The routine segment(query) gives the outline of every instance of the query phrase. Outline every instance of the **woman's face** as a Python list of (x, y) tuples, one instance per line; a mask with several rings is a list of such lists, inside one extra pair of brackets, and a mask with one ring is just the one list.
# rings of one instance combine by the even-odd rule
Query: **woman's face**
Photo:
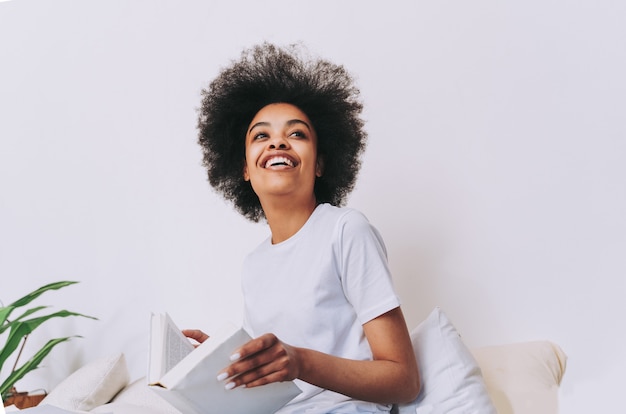
[(245, 140), (245, 162), (243, 175), (245, 180), (250, 181), (255, 192), (263, 202), (263, 197), (272, 196), (306, 197), (309, 201), (314, 196), (313, 190), (316, 177), (321, 176), (321, 167), (317, 157), (317, 136), (312, 124), (307, 115), (294, 105), (283, 103), (274, 103), (264, 107), (255, 115), (248, 128)]

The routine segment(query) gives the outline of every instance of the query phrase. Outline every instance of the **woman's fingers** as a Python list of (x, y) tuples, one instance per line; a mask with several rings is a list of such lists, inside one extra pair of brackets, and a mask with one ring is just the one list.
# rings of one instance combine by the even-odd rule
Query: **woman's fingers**
[(239, 359), (248, 358), (264, 351), (271, 348), (280, 342), (276, 336), (272, 334), (266, 334), (251, 340), (238, 349), (233, 355), (233, 359)]
[(273, 334), (267, 334), (246, 343), (232, 355), (238, 359), (218, 375), (218, 379), (223, 380), (228, 379), (226, 387), (230, 389), (239, 386), (253, 387), (270, 383), (291, 380), (297, 378), (298, 364), (295, 349), (283, 343)]
[(265, 385), (270, 383), (287, 381), (290, 380), (287, 370), (272, 371), (274, 370), (268, 370), (267, 374), (263, 374), (259, 372), (262, 375), (254, 380), (250, 380), (248, 381), (242, 380), (242, 385), (248, 388)]
[(198, 343), (202, 343), (209, 338), (209, 335), (208, 335), (200, 330), (190, 329), (184, 329), (186, 330), (182, 330), (183, 335), (197, 342)]

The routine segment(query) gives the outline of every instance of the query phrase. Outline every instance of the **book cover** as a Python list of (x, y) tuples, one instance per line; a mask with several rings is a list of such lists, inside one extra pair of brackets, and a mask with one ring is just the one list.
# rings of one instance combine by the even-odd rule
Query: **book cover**
[[(184, 414), (210, 414), (214, 413), (251, 414), (272, 414), (298, 395), (301, 391), (292, 381), (275, 383), (253, 388), (238, 388), (226, 390), (222, 381), (218, 381), (216, 377), (219, 371), (229, 365), (230, 361), (229, 357), (234, 350), (252, 338), (243, 329), (232, 325), (227, 325), (212, 335), (195, 349), (176, 327), (167, 315), (153, 315), (152, 335), (149, 369), (149, 387)], [(186, 344), (172, 345), (174, 341), (172, 337), (182, 339)], [(175, 357), (171, 358), (166, 355), (170, 346)], [(160, 320), (161, 329), (156, 326), (155, 319)], [(180, 358), (182, 354), (182, 359), (172, 365), (173, 359)], [(173, 366), (169, 369), (164, 368), (168, 363)], [(186, 353), (189, 348), (186, 343), (193, 349)], [(170, 338), (164, 339), (168, 334)]]

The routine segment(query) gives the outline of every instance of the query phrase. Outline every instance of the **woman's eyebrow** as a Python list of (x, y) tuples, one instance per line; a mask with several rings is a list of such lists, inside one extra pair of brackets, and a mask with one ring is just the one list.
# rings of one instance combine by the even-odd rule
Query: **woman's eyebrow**
[(249, 133), (255, 128), (261, 126), (268, 126), (272, 125), (268, 122), (263, 121), (256, 123), (249, 128), (248, 133)]
[[(312, 130), (311, 126), (306, 122), (302, 120), (298, 119), (291, 119), (293, 120), (288, 120), (286, 123), (287, 126), (291, 126), (295, 124), (302, 124), (306, 126), (309, 130)], [(254, 128), (262, 126), (271, 126), (271, 122), (261, 121), (256, 123), (249, 128), (248, 133), (250, 133)]]
[(306, 122), (302, 120), (298, 119), (293, 119), (286, 122), (287, 127), (288, 126), (291, 126), (295, 124), (302, 124), (306, 126), (309, 130), (312, 130), (311, 126)]

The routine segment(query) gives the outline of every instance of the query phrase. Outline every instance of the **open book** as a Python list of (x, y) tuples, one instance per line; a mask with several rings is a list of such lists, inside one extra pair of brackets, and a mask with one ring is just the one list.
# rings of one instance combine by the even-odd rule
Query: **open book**
[(302, 392), (292, 381), (273, 383), (258, 387), (248, 388), (239, 387), (231, 390), (225, 390), (225, 383), (217, 380), (218, 372), (230, 364), (229, 356), (239, 347), (252, 338), (244, 330), (233, 325), (225, 326), (196, 348), (190, 342), (175, 325), (168, 314), (151, 314), (151, 337), (148, 376), (148, 386), (184, 414), (210, 414), (214, 413), (245, 414), (272, 414)]

